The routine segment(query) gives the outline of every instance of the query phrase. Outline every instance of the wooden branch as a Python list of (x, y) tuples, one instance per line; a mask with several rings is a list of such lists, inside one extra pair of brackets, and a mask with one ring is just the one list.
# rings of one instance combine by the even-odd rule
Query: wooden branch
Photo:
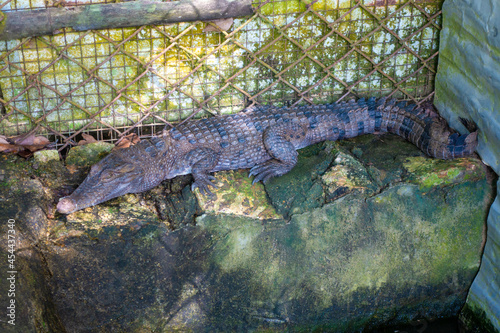
[(63, 28), (69, 27), (76, 31), (81, 31), (95, 29), (130, 27), (154, 24), (164, 24), (193, 21), (205, 21), (249, 15), (253, 14), (252, 0), (182, 0), (173, 2), (165, 2), (137, 1), (108, 4), (98, 4), (82, 6), (44, 9), (38, 10), (7, 12), (4, 19), (0, 24), (0, 40), (8, 40), (34, 36), (51, 35)]

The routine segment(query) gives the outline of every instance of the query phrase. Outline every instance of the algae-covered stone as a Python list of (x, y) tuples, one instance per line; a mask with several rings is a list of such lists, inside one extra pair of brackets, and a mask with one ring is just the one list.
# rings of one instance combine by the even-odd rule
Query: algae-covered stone
[(57, 161), (60, 159), (58, 150), (42, 150), (40, 151), (36, 151), (34, 154), (34, 160), (37, 162), (42, 163), (46, 163), (50, 161), (56, 160)]
[(81, 210), (65, 216), (66, 220), (69, 225), (68, 232), (75, 228), (81, 228), (83, 225), (85, 229), (101, 229), (106, 226), (131, 225), (149, 223), (158, 221), (158, 217), (151, 204), (145, 203), (141, 203), (139, 197), (134, 194), (128, 194), (121, 197), (113, 199), (103, 205), (99, 205)]
[(66, 165), (73, 165), (81, 167), (93, 165), (109, 153), (113, 149), (114, 145), (109, 143), (103, 142), (97, 142), (71, 148), (66, 158)]
[[(16, 316), (10, 318), (6, 315), (2, 328), (2, 332), (32, 332), (43, 331), (42, 326), (46, 328), (45, 331), (57, 331), (61, 332), (65, 330), (55, 309), (49, 286), (46, 279), (47, 273), (42, 251), (43, 246), (41, 242), (46, 238), (51, 228), (51, 224), (47, 216), (50, 212), (51, 200), (50, 193), (37, 176), (38, 171), (32, 168), (31, 162), (17, 156), (1, 154), (0, 159), (0, 218), (2, 222), (0, 226), (0, 234), (3, 241), (0, 244), (0, 259), (4, 264), (4, 269), (0, 273), (0, 288), (6, 292), (0, 294), (0, 304), (7, 306), (14, 304), (12, 311)], [(7, 320), (13, 320), (13, 324), (7, 324)]]
[(405, 174), (404, 162), (410, 157), (426, 157), (424, 153), (422, 152), (409, 142), (398, 136), (388, 134), (383, 135), (367, 135), (347, 140), (343, 140), (336, 143), (341, 151), (356, 158), (356, 160), (363, 164), (367, 171), (372, 182), (381, 188), (404, 180)]
[(199, 190), (196, 190), (196, 196), (203, 211), (208, 212), (223, 213), (251, 217), (261, 219), (278, 219), (282, 217), (277, 214), (275, 208), (268, 202), (264, 188), (261, 183), (252, 185), (252, 181), (248, 176), (248, 170), (234, 170), (216, 173), (216, 179), (218, 188), (211, 190), (215, 194), (211, 196), (205, 196), (200, 194)]
[[(157, 187), (149, 191), (146, 195), (146, 199), (151, 200), (157, 211), (159, 219), (168, 225), (170, 229), (176, 229), (190, 225), (194, 225), (196, 216), (201, 215), (202, 212), (195, 195), (191, 190), (191, 186), (187, 185), (190, 181), (186, 182), (188, 178), (192, 181), (192, 177), (188, 176), (184, 181), (178, 179), (168, 182), (168, 181)], [(171, 185), (169, 189), (168, 186), (164, 186), (166, 183)], [(176, 188), (180, 185), (185, 185), (182, 187)]]
[(409, 157), (403, 165), (409, 173), (408, 178), (409, 182), (418, 184), (422, 190), (428, 190), (437, 186), (443, 186), (461, 183), (464, 181), (478, 180), (484, 177), (484, 167), (479, 160), (472, 158), (466, 158), (454, 160), (443, 160), (431, 159), (423, 157)]
[(326, 201), (329, 202), (354, 191), (359, 191), (368, 195), (373, 194), (378, 188), (372, 181), (368, 172), (363, 164), (356, 160), (353, 156), (340, 152), (335, 156), (334, 164), (329, 170), (322, 175), (321, 179), (325, 188)]
[(417, 185), (407, 184), (396, 185), (369, 199), (348, 195), (334, 202), (301, 214), (292, 215), (291, 222), (277, 221), (262, 225), (258, 220), (228, 216), (224, 214), (208, 214), (198, 218), (197, 227), (211, 239), (211, 254), (209, 260), (214, 266), (211, 273), (217, 286), (199, 286), (201, 290), (210, 290), (217, 298), (218, 309), (206, 323), (210, 329), (217, 330), (245, 325), (252, 328), (272, 326), (280, 331), (291, 329), (341, 331), (351, 332), (379, 324), (389, 319), (399, 321), (410, 320), (419, 312), (427, 318), (456, 314), (463, 304), (468, 287), (478, 269), (485, 215), (484, 200), (490, 190), (484, 178), (480, 181), (465, 182), (448, 190), (437, 190), (427, 193), (422, 193)]
[(298, 161), (295, 167), (288, 173), (282, 176), (271, 179), (265, 187), (271, 203), (281, 215), (288, 219), (293, 214), (300, 213), (313, 208), (319, 207), (325, 202), (325, 196), (321, 182), (321, 175), (327, 170), (336, 154), (335, 148), (329, 143), (321, 143), (306, 148), (299, 151)]

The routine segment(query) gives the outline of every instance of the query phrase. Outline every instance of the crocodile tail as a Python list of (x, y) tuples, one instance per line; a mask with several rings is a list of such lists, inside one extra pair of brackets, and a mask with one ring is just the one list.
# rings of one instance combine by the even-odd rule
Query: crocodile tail
[(478, 144), (477, 137), (478, 131), (462, 135), (449, 128), (445, 120), (440, 117), (435, 117), (426, 127), (423, 135), (422, 145), (416, 145), (430, 156), (442, 159), (450, 159), (464, 157), (468, 156), (474, 153)]
[(392, 100), (381, 99), (377, 101), (377, 111), (381, 111), (380, 132), (388, 132), (396, 134), (403, 137), (414, 144), (429, 156), (441, 159), (450, 159), (463, 157), (471, 155), (475, 150), (477, 146), (477, 128), (468, 120), (466, 127), (473, 132), (462, 135), (449, 128), (445, 120), (430, 108), (418, 106), (414, 104)]

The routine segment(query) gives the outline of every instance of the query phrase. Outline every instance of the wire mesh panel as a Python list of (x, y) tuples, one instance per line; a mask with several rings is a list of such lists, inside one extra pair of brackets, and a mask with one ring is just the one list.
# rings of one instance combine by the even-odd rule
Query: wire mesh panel
[[(81, 133), (90, 133), (100, 140), (114, 141), (132, 131), (146, 137), (165, 125), (169, 127), (186, 119), (237, 112), (252, 104), (292, 105), (329, 103), (353, 97), (390, 96), (420, 102), (431, 99), (434, 91), (433, 81), (436, 73), (442, 0), (297, 0), (293, 1), (254, 1), (255, 14), (251, 17), (235, 18), (230, 27), (223, 28), (215, 22), (197, 22), (78, 32), (67, 28), (48, 36), (26, 38), (21, 40), (0, 41), (0, 134), (9, 135), (31, 132), (48, 136), (61, 149), (76, 143)], [(52, 6), (75, 6), (86, 2), (48, 2), (37, 0), (12, 0), (0, 4), (2, 11), (27, 10)]]

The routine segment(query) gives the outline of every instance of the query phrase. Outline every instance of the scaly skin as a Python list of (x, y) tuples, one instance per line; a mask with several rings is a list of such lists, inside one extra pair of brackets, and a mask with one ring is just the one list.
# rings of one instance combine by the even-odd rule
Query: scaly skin
[(472, 154), (477, 146), (477, 132), (466, 135), (451, 132), (442, 118), (413, 104), (398, 103), (394, 100), (372, 99), (335, 104), (286, 108), (278, 108), (262, 106), (249, 108), (238, 114), (214, 117), (195, 121), (189, 121), (172, 129), (164, 136), (142, 141), (138, 144), (129, 148), (114, 151), (92, 167), (86, 179), (70, 196), (62, 198), (57, 205), (58, 212), (66, 214), (101, 203), (124, 194), (142, 192), (157, 186), (161, 181), (190, 173), (194, 176), (193, 189), (198, 187), (203, 194), (211, 193), (209, 187), (214, 179), (209, 173), (224, 170), (250, 168), (250, 175), (254, 176), (254, 182), (263, 181), (289, 172), (297, 162), (296, 150), (324, 140), (338, 140), (370, 133), (394, 133), (410, 141), (431, 157), (446, 159), (458, 158)]

